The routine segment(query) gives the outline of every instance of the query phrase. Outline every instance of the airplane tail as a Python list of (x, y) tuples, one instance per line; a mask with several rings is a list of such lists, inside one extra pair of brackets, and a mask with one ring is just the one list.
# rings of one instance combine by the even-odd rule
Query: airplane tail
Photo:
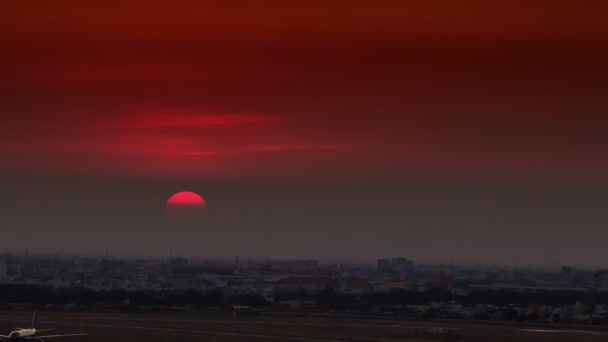
[(37, 311), (39, 309), (35, 309), (32, 317), (31, 326), (32, 330), (35, 326), (36, 317)]

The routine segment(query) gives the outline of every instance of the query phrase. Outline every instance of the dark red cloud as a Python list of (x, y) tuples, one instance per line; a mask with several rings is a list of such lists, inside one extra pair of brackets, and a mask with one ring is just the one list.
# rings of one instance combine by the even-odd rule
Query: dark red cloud
[(274, 179), (356, 177), (406, 177), (417, 175), (480, 177), (605, 177), (608, 166), (605, 156), (607, 115), (608, 45), (607, 3), (596, 1), (493, 2), (492, 6), (482, 2), (364, 1), (327, 2), (185, 2), (167, 4), (133, 1), (110, 4), (106, 2), (19, 2), (5, 3), (0, 11), (0, 38), (3, 43), (0, 109), (6, 118), (1, 128), (2, 169), (75, 173), (219, 177), (270, 177)]

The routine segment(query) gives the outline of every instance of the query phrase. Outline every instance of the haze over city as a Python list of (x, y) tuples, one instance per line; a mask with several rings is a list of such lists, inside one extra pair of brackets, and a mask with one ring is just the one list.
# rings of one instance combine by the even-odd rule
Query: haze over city
[[(1, 245), (16, 254), (25, 251), (66, 254), (166, 256), (171, 247), (183, 257), (245, 256), (374, 262), (380, 257), (405, 256), (420, 261), (542, 266), (572, 265), (606, 267), (608, 256), (601, 253), (608, 235), (607, 123), (608, 3), (596, 1), (474, 2), (381, 1), (372, 5), (365, 1), (232, 3), (187, 1), (171, 6), (143, 0), (109, 4), (105, 1), (32, 3), (21, 1), (0, 4), (1, 65), (0, 188)], [(173, 193), (186, 190), (200, 194), (207, 203), (207, 214), (198, 226), (178, 224), (164, 219), (166, 201)]]

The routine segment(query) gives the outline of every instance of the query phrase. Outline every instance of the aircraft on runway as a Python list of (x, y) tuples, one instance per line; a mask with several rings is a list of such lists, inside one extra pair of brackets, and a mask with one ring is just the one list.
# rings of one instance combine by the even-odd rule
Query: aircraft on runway
[(4, 342), (13, 341), (23, 341), (44, 342), (44, 339), (57, 338), (61, 338), (83, 336), (87, 336), (88, 334), (81, 333), (77, 334), (46, 335), (37, 335), (37, 333), (45, 331), (54, 330), (52, 329), (41, 329), (39, 330), (34, 327), (35, 323), (37, 310), (35, 310), (33, 315), (31, 324), (31, 328), (14, 328), (18, 330), (13, 331), (8, 335), (0, 335), (0, 340)]

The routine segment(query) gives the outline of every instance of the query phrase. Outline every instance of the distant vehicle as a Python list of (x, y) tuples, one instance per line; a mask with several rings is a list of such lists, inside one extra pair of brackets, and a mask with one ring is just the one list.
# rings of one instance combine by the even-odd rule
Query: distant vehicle
[(37, 335), (39, 332), (52, 330), (54, 329), (41, 329), (39, 330), (34, 327), (35, 323), (37, 310), (35, 310), (33, 314), (32, 320), (30, 328), (20, 328), (16, 327), (17, 330), (13, 331), (8, 335), (0, 335), (1, 341), (27, 341), (44, 342), (44, 339), (59, 338), (73, 337), (84, 336), (89, 335), (84, 333), (72, 334), (50, 335)]

